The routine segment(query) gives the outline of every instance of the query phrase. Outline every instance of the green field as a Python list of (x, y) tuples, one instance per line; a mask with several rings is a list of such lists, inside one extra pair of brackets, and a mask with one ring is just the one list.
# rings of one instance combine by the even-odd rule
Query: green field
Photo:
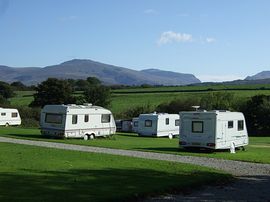
[[(114, 114), (118, 114), (131, 108), (138, 106), (142, 106), (149, 105), (153, 110), (158, 105), (165, 102), (169, 102), (175, 99), (188, 99), (194, 97), (199, 98), (206, 94), (210, 92), (229, 92), (234, 93), (236, 97), (242, 98), (251, 97), (260, 94), (270, 95), (270, 84), (261, 85), (263, 84), (256, 85), (239, 85), (229, 86), (223, 85), (201, 86), (189, 86), (167, 87), (143, 88), (132, 88), (116, 90), (112, 90), (112, 100), (111, 105), (109, 108)], [(16, 96), (10, 99), (11, 105), (16, 107), (17, 106), (27, 106), (33, 101), (33, 97), (34, 91), (16, 91)], [(178, 91), (182, 91), (187, 90), (192, 92), (176, 92)], [(213, 89), (209, 91), (199, 91), (202, 90), (206, 90)], [(243, 90), (245, 89), (251, 89), (249, 90)], [(78, 93), (75, 94), (78, 95)]]
[(53, 149), (30, 146), (12, 144), (0, 143), (0, 201), (126, 201), (150, 195), (173, 191), (181, 191), (205, 184), (221, 182), (231, 179), (231, 176), (211, 169), (191, 165), (133, 158), (101, 154), (88, 153)]
[(179, 155), (202, 156), (206, 157), (227, 159), (243, 161), (263, 163), (270, 163), (270, 137), (250, 137), (250, 144), (246, 147), (246, 151), (239, 150), (234, 154), (230, 154), (229, 151), (218, 151), (213, 153), (203, 152), (193, 152), (178, 148), (178, 137), (171, 140), (167, 138), (161, 138), (139, 137), (135, 134), (131, 133), (118, 133), (111, 138), (99, 138), (92, 141), (85, 141), (81, 139), (48, 139), (41, 136), (39, 129), (31, 129), (17, 128), (11, 127), (7, 128), (1, 127), (0, 130), (0, 135), (3, 136), (17, 138), (22, 138), (38, 140), (43, 141), (51, 141), (72, 144), (86, 145), (91, 146), (123, 149), (132, 150), (148, 151), (162, 153), (170, 153)]

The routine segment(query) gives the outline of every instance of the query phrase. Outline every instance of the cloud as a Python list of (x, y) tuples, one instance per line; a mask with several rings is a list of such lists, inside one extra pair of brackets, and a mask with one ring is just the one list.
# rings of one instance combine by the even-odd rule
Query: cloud
[(211, 37), (207, 37), (206, 40), (207, 43), (212, 43), (216, 42), (216, 39)]
[(145, 15), (146, 14), (151, 14), (149, 15), (153, 14), (157, 14), (158, 12), (156, 10), (152, 9), (148, 9), (144, 10)]
[(158, 41), (157, 40), (158, 45), (164, 45), (169, 43), (178, 42), (178, 43), (181, 42), (192, 42), (193, 40), (193, 38), (191, 34), (183, 33), (178, 33), (171, 31), (165, 31), (167, 32), (163, 32), (160, 37)]
[(216, 82), (231, 81), (240, 79), (244, 79), (246, 77), (235, 75), (196, 75), (196, 77), (200, 79), (203, 82)]

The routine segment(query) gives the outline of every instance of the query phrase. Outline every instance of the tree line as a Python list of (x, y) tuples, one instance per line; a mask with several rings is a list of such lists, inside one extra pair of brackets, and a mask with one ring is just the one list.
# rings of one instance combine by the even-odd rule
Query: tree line
[[(34, 99), (28, 107), (18, 107), (22, 117), (24, 125), (29, 126), (38, 126), (40, 108), (47, 104), (77, 104), (90, 103), (105, 107), (109, 107), (111, 100), (111, 92), (110, 87), (102, 85), (101, 81), (94, 77), (89, 77), (85, 80), (72, 80), (74, 79), (63, 80), (54, 78), (50, 78), (36, 86), (28, 87), (19, 82), (15, 82), (11, 84), (0, 82), (0, 106), (9, 106), (8, 99), (15, 95), (14, 91), (19, 90), (35, 90)], [(201, 106), (201, 109), (210, 110), (222, 110), (239, 111), (244, 113), (246, 119), (248, 131), (251, 135), (266, 136), (270, 136), (270, 95), (258, 95), (248, 98), (243, 98), (237, 97), (234, 93), (226, 92), (210, 92), (200, 96), (177, 99), (170, 102), (163, 103), (155, 107), (148, 105), (131, 108), (123, 112), (116, 114), (117, 118), (132, 118), (137, 116), (142, 113), (148, 113), (154, 111), (168, 113), (178, 113), (181, 111), (188, 111), (195, 110), (190, 107), (196, 105)], [(78, 94), (75, 94), (77, 90), (82, 91)]]

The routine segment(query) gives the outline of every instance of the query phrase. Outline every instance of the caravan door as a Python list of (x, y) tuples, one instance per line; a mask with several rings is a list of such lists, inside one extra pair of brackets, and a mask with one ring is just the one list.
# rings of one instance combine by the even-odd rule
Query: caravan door
[(227, 121), (217, 120), (216, 135), (216, 149), (218, 149), (223, 148), (226, 144), (227, 128)]

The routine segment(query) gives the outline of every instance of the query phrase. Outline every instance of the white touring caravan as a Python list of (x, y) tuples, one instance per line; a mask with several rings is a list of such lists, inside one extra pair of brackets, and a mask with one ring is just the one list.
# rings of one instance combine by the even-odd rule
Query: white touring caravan
[(20, 115), (17, 109), (4, 108), (0, 108), (0, 125), (7, 126), (5, 127), (12, 125), (21, 125), (21, 120)]
[(132, 132), (137, 133), (138, 131), (139, 118), (137, 117), (135, 118), (133, 118), (132, 121)]
[(107, 136), (116, 133), (116, 127), (113, 115), (110, 111), (104, 108), (97, 106), (92, 106), (91, 104), (77, 105), (71, 104), (69, 105), (47, 105), (42, 109), (41, 114), (40, 123), (41, 131), (42, 135), (58, 137), (73, 138), (84, 138), (85, 140), (92, 139), (99, 136)]
[(138, 134), (141, 136), (154, 136), (158, 137), (167, 136), (171, 139), (174, 136), (179, 134), (179, 114), (156, 113), (155, 112), (151, 114), (142, 114), (139, 116), (138, 127)]
[(180, 130), (180, 137), (179, 146), (186, 147), (197, 147), (213, 149), (229, 149), (233, 148), (242, 147), (248, 144), (248, 136), (245, 121), (244, 115), (240, 112), (233, 112), (221, 110), (209, 111), (180, 112), (181, 125)]

